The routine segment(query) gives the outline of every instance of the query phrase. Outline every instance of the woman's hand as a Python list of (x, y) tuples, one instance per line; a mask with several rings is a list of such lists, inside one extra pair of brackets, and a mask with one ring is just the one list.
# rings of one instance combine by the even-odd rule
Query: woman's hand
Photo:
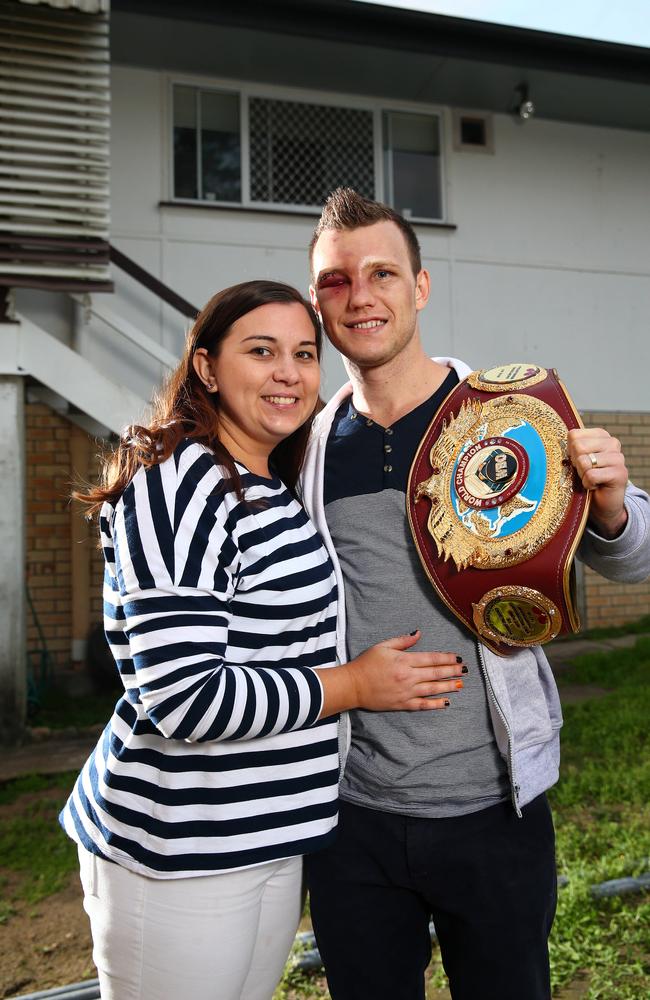
[(449, 707), (449, 700), (443, 695), (463, 688), (461, 675), (468, 671), (457, 654), (446, 652), (408, 652), (421, 636), (417, 629), (414, 634), (388, 639), (370, 648), (355, 659), (341, 666), (317, 671), (324, 688), (324, 699), (321, 718), (352, 708), (362, 708), (376, 711), (399, 710), (433, 710)]

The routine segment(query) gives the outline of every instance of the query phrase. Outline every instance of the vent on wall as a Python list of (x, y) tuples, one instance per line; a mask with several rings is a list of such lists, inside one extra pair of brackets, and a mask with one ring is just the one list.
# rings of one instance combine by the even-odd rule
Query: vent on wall
[(455, 110), (453, 114), (453, 147), (455, 151), (486, 153), (494, 154), (493, 122), (491, 113)]
[(108, 254), (109, 226), (109, 137), (110, 115), (108, 17), (96, 0), (94, 6), (100, 13), (82, 13), (71, 4), (65, 9), (0, 0), (0, 285), (86, 290), (111, 288)]

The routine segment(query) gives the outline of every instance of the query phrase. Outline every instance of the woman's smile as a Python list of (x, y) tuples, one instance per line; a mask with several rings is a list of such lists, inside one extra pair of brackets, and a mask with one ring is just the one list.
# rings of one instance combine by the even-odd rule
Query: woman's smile
[(258, 473), (267, 474), (269, 454), (277, 445), (301, 426), (312, 414), (316, 405), (320, 384), (320, 371), (314, 327), (306, 309), (300, 303), (268, 303), (253, 310), (234, 322), (216, 355), (206, 358), (218, 398), (219, 437), (234, 457)]

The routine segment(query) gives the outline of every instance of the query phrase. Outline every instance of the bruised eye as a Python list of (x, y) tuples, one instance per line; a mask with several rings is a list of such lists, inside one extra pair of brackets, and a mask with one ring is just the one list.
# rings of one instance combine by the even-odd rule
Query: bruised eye
[(344, 283), (344, 279), (342, 275), (335, 272), (327, 273), (320, 276), (318, 280), (318, 287), (321, 288), (333, 287), (341, 285)]

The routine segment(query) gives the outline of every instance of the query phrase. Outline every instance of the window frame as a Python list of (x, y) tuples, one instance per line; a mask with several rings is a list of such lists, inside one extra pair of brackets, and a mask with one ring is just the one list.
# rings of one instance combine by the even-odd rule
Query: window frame
[[(446, 172), (446, 112), (440, 106), (415, 102), (393, 101), (328, 91), (299, 89), (219, 78), (178, 74), (169, 74), (166, 87), (167, 105), (166, 121), (167, 125), (166, 161), (169, 165), (169, 196), (167, 204), (227, 208), (235, 211), (243, 209), (264, 212), (319, 215), (320, 205), (253, 201), (250, 196), (249, 98), (259, 98), (364, 110), (372, 114), (373, 138), (373, 158), (375, 177), (375, 199), (386, 202), (387, 190), (384, 166), (383, 127), (382, 117), (384, 112), (398, 112), (427, 115), (437, 119), (440, 145), (440, 190), (441, 218), (410, 216), (409, 221), (416, 224), (448, 224)], [(214, 91), (238, 96), (240, 112), (241, 201), (237, 202), (200, 198), (179, 198), (175, 196), (174, 131), (174, 86), (194, 87), (197, 91)], [(197, 174), (200, 170), (200, 156), (197, 160)], [(197, 191), (203, 189), (197, 178)]]

